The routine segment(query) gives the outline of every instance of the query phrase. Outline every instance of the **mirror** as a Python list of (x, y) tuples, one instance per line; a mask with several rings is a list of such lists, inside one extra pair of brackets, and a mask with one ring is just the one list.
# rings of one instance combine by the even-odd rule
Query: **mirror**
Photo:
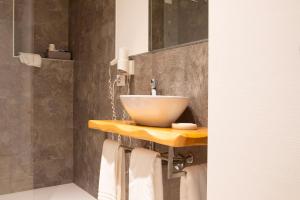
[(150, 51), (192, 42), (209, 38), (208, 37), (208, 4), (207, 0), (150, 0)]
[(116, 57), (119, 47), (125, 47), (129, 49), (130, 55), (134, 55), (170, 47), (207, 39), (208, 37), (208, 0), (116, 0)]

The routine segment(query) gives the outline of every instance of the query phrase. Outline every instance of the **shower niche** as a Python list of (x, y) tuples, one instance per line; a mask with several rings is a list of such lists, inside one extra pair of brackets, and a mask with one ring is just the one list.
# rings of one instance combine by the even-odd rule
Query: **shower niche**
[(49, 44), (55, 44), (58, 49), (68, 50), (69, 20), (69, 0), (23, 0), (13, 0), (13, 31), (14, 37), (13, 43), (14, 48), (13, 53), (14, 56), (18, 56), (20, 52), (41, 54), (40, 55), (45, 58)]

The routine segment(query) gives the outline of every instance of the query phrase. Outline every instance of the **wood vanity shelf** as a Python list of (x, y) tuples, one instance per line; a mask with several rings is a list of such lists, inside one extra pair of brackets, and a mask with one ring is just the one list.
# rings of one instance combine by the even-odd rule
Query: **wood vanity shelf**
[(185, 147), (192, 146), (207, 145), (207, 141), (208, 135), (206, 127), (201, 127), (196, 130), (178, 130), (170, 128), (159, 128), (155, 127), (139, 126), (130, 121), (123, 121), (101, 120), (89, 120), (88, 125), (89, 128), (99, 130), (105, 132), (109, 132), (125, 136), (148, 141), (164, 145), (171, 147)]
[[(169, 179), (178, 178), (185, 175), (185, 172), (181, 169), (187, 164), (192, 164), (194, 159), (192, 154), (184, 156), (176, 156), (174, 151), (174, 147), (187, 147), (192, 146), (207, 145), (207, 139), (208, 137), (207, 128), (203, 127), (199, 128), (196, 130), (178, 130), (170, 128), (162, 128), (142, 126), (135, 125), (133, 121), (124, 121), (102, 120), (89, 120), (88, 125), (89, 128), (99, 130), (103, 132), (108, 132), (120, 135), (137, 139), (144, 140), (164, 145), (169, 146), (168, 151), (167, 157), (161, 157), (163, 161), (166, 161), (168, 166), (167, 167), (168, 170), (167, 175)], [(178, 170), (173, 169), (177, 164), (177, 167), (183, 166)], [(127, 147), (126, 147), (128, 151), (132, 147)]]

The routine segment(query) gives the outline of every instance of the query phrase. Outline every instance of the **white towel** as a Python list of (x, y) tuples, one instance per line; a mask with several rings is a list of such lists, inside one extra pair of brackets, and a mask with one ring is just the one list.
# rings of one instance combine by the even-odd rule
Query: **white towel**
[(207, 199), (206, 194), (207, 196), (207, 164), (200, 164), (202, 165), (197, 165), (189, 167), (187, 167), (183, 170), (186, 172), (186, 176), (182, 176), (181, 178), (180, 185), (180, 200), (205, 200)]
[(98, 200), (125, 200), (125, 186), (126, 188), (125, 181), (125, 153), (124, 149), (120, 146), (118, 142), (111, 140), (105, 140), (103, 146), (101, 162), (100, 171), (99, 183)]
[(162, 166), (161, 159), (158, 157), (159, 153), (145, 149), (141, 148), (137, 148), (132, 151), (129, 169), (129, 200), (163, 200), (163, 193), (162, 172)]
[(40, 55), (36, 54), (28, 53), (23, 53), (21, 52), (19, 56), (20, 62), (27, 65), (37, 67), (41, 67), (42, 60)]

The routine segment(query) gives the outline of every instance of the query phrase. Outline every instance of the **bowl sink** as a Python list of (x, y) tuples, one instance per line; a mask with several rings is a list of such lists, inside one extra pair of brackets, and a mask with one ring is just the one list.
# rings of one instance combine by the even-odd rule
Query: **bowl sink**
[(187, 107), (189, 103), (189, 98), (180, 96), (162, 96), (140, 95), (120, 95), (121, 101), (125, 109), (133, 120), (140, 125), (152, 126), (157, 127), (171, 127), (171, 124), (177, 120)]

